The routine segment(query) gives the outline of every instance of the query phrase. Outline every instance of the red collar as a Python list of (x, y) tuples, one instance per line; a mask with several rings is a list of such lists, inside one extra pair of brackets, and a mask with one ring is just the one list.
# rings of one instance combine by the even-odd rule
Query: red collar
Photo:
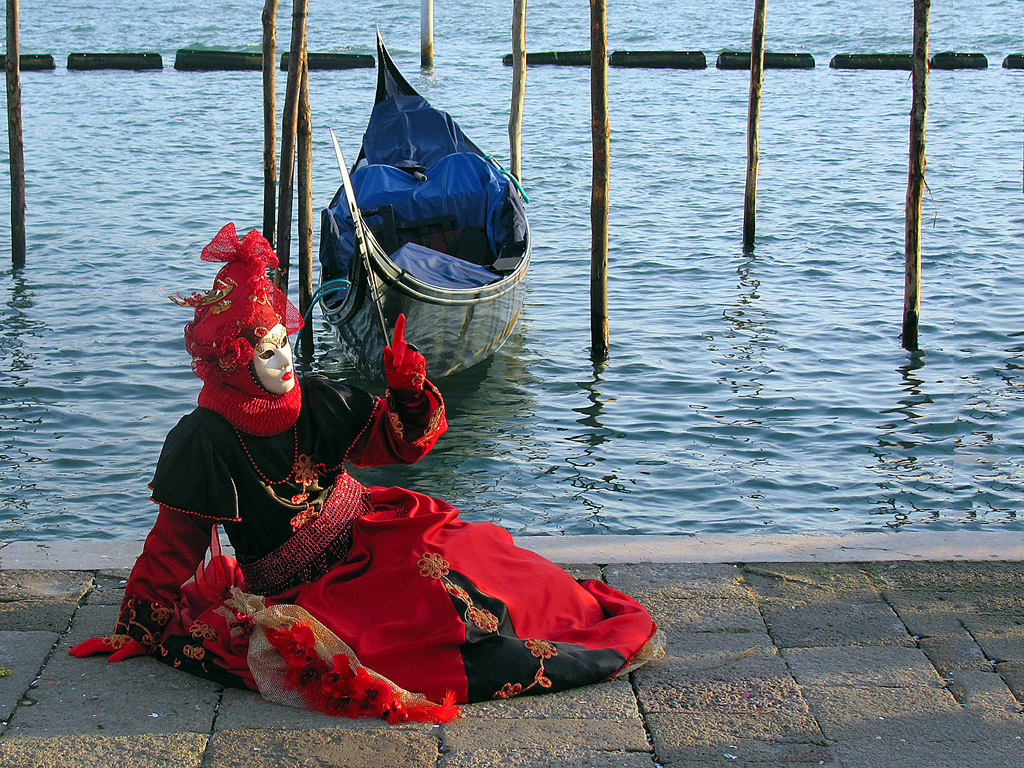
[(205, 382), (199, 395), (198, 404), (223, 416), (235, 427), (243, 432), (258, 436), (275, 435), (288, 429), (297, 421), (302, 401), (300, 384), (297, 379), (295, 385), (289, 392), (282, 395), (264, 394), (256, 395), (244, 392), (223, 382)]

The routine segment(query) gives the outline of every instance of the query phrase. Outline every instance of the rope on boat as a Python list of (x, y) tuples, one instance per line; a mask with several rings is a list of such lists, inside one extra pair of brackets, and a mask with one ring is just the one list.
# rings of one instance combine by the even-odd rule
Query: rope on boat
[(329, 280), (324, 283), (315, 291), (310, 300), (310, 304), (303, 319), (307, 323), (318, 300), (322, 302), (326, 293), (340, 286), (351, 286), (351, 281), (343, 278)]
[[(314, 309), (318, 302), (323, 302), (324, 298), (327, 293), (343, 286), (351, 287), (351, 281), (343, 278), (329, 280), (322, 284), (313, 294), (306, 312), (303, 317), (304, 325), (309, 322)], [(296, 352), (300, 344), (300, 338), (296, 338)]]
[(484, 155), (484, 159), (492, 163), (496, 168), (514, 184), (524, 201), (528, 204), (531, 202), (528, 196), (518, 180), (511, 172), (504, 168), (494, 155)]

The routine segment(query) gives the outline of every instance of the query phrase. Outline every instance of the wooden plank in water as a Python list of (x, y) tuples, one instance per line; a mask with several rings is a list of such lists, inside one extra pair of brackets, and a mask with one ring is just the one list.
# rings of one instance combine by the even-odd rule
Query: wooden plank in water
[(163, 69), (162, 59), (159, 53), (144, 52), (142, 53), (72, 53), (68, 55), (67, 66), (68, 70), (87, 71), (115, 69), (133, 71)]
[(613, 51), (609, 57), (609, 66), (622, 67), (652, 68), (705, 69), (707, 65), (705, 54), (701, 51)]
[[(308, 69), (313, 70), (340, 70), (358, 68), (374, 68), (376, 64), (374, 56), (367, 54), (333, 53), (322, 53), (308, 52)], [(287, 71), (290, 52), (282, 52), (280, 67), (282, 71)]]
[(834, 69), (902, 70), (912, 71), (913, 54), (893, 53), (874, 53), (872, 54), (836, 54), (831, 60), (829, 66)]
[(930, 68), (936, 70), (983, 69), (988, 68), (988, 61), (984, 54), (977, 53), (941, 52), (933, 55), (930, 61)]
[(185, 71), (262, 71), (262, 51), (256, 51), (252, 52), (186, 49), (179, 49), (176, 53), (174, 69)]
[[(764, 56), (764, 68), (785, 69), (811, 69), (815, 67), (815, 61), (812, 55), (807, 53), (779, 53), (765, 51)], [(750, 52), (736, 51), (724, 51), (719, 54), (716, 64), (718, 69), (729, 70), (750, 70)]]
[[(542, 65), (581, 66), (590, 66), (591, 60), (591, 53), (588, 49), (581, 51), (559, 51), (526, 53), (527, 66)], [(503, 56), (503, 64), (510, 67), (513, 62), (512, 53)]]
[(42, 71), (55, 69), (55, 63), (52, 55), (48, 54), (20, 54), (19, 59), (19, 67), (21, 71)]

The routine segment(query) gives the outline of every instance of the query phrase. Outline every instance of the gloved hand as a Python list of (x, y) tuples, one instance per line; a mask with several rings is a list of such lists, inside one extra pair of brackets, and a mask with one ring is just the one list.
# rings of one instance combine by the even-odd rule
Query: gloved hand
[(70, 655), (81, 658), (99, 653), (111, 653), (108, 662), (116, 662), (139, 655), (147, 655), (146, 649), (137, 641), (127, 635), (119, 634), (114, 634), (103, 637), (95, 637), (78, 644), (69, 650)]
[(425, 378), (425, 357), (405, 341), (404, 334), (406, 319), (404, 314), (400, 314), (396, 322), (391, 346), (385, 346), (383, 352), (384, 367), (388, 385), (393, 392), (410, 394), (419, 392), (423, 390)]

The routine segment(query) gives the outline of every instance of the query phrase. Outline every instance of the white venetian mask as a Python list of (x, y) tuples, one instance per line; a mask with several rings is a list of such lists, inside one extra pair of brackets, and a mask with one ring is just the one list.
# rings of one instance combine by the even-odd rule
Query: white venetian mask
[(253, 364), (258, 381), (269, 393), (281, 395), (289, 392), (295, 385), (292, 351), (285, 327), (279, 323), (267, 333), (255, 346)]

